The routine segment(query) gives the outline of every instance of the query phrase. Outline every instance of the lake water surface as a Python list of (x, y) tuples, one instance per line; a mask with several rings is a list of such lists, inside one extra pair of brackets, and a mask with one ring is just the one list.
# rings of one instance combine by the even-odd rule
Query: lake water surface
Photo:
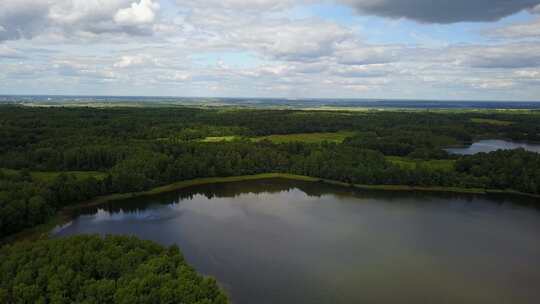
[(450, 148), (445, 150), (452, 154), (467, 155), (471, 155), (483, 152), (487, 153), (499, 150), (510, 150), (515, 149), (522, 148), (528, 151), (540, 153), (540, 144), (534, 144), (522, 142), (517, 142), (501, 140), (480, 140), (467, 147), (459, 148)]
[(187, 259), (199, 272), (216, 277), (236, 304), (324, 303), (540, 303), (540, 210), (526, 205), (524, 199), (514, 198), (514, 202), (501, 197), (394, 192), (368, 192), (323, 184), (273, 179), (199, 186), (173, 193), (109, 204), (101, 207), (84, 209), (74, 221), (55, 232), (55, 237), (87, 233), (112, 234), (128, 234), (155, 241), (164, 245), (178, 244)]

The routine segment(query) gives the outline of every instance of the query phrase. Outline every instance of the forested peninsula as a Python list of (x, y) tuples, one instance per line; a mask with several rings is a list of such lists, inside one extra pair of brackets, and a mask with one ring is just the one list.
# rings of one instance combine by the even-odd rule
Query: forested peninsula
[(71, 238), (18, 243), (12, 246), (3, 246), (0, 251), (0, 303), (127, 303), (175, 303), (198, 304), (228, 304), (227, 296), (219, 289), (215, 279), (198, 275), (194, 269), (187, 264), (177, 246), (166, 248), (149, 241), (143, 241), (133, 237), (113, 236), (102, 238), (98, 236), (78, 236)]

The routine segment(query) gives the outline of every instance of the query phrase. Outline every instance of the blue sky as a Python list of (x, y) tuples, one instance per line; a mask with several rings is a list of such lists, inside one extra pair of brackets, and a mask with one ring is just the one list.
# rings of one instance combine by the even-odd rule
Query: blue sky
[(0, 0), (0, 94), (42, 94), (255, 97), (322, 98), (388, 98), (462, 100), (540, 100), (540, 0), (479, 0), (473, 1), (391, 0), (73, 0)]

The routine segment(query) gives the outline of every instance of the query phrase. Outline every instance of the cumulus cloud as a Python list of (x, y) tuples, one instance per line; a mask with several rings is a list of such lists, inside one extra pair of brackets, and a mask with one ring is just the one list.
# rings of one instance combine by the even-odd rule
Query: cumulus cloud
[(85, 34), (98, 35), (108, 33), (147, 34), (152, 32), (152, 26), (147, 25), (154, 23), (160, 5), (152, 0), (141, 0), (137, 3), (132, 0), (19, 0), (15, 1), (9, 0), (0, 0), (0, 41), (7, 40), (30, 39), (40, 34), (51, 32), (62, 33), (70, 35)]
[(136, 66), (141, 65), (145, 62), (145, 58), (141, 56), (131, 56), (125, 55), (127, 56), (122, 56), (120, 60), (114, 64), (114, 67), (119, 68), (124, 68)]
[[(311, 21), (278, 22), (272, 26), (267, 26), (255, 28), (252, 32), (249, 29), (246, 33), (252, 37), (253, 46), (259, 49), (262, 53), (275, 58), (283, 60), (298, 61), (308, 61), (320, 59), (322, 57), (332, 55), (336, 47), (342, 42), (352, 38), (352, 33), (348, 30), (333, 23)], [(317, 31), (312, 30), (317, 27)]]
[(116, 68), (123, 68), (142, 67), (158, 66), (158, 61), (157, 59), (153, 59), (151, 56), (142, 54), (137, 54), (139, 55), (124, 55), (116, 62), (112, 65)]
[(0, 0), (0, 24), (1, 28), (0, 33), (0, 41), (12, 39), (30, 38), (42, 30), (42, 28), (48, 26), (48, 20), (47, 16), (49, 9), (49, 5), (48, 1), (42, 1), (22, 0), (18, 1)]
[(281, 17), (267, 17), (247, 12), (238, 12), (234, 14), (217, 9), (196, 9), (189, 12), (183, 19), (184, 36), (189, 36), (189, 40), (180, 40), (176, 43), (189, 43), (192, 47), (206, 50), (253, 51), (268, 59), (292, 61), (310, 61), (317, 60), (323, 57), (332, 55), (339, 44), (355, 37), (353, 31), (336, 23), (313, 18), (295, 20)]
[(338, 0), (357, 9), (360, 13), (392, 18), (404, 18), (426, 23), (439, 23), (444, 24), (460, 22), (471, 22), (494, 21), (527, 9), (531, 9), (540, 4), (540, 0), (463, 0), (355, 0)]
[(151, 23), (155, 20), (156, 14), (160, 7), (159, 3), (153, 2), (153, 0), (142, 0), (138, 3), (132, 3), (130, 7), (118, 10), (114, 17), (114, 21), (119, 24), (124, 25), (130, 25), (147, 24)]

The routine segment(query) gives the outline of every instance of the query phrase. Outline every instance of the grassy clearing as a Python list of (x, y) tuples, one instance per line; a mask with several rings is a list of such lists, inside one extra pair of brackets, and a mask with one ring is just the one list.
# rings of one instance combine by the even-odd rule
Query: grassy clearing
[(227, 142), (235, 140), (239, 138), (240, 137), (234, 136), (222, 136), (218, 137), (207, 137), (199, 141), (202, 142), (210, 143), (223, 142)]
[(513, 122), (507, 121), (498, 120), (490, 119), (477, 118), (473, 118), (472, 117), (471, 122), (481, 124), (485, 124), (497, 126), (509, 126), (513, 124)]
[[(44, 182), (48, 182), (52, 181), (56, 178), (61, 174), (67, 174), (75, 176), (76, 178), (80, 180), (92, 177), (96, 178), (98, 180), (102, 180), (106, 178), (107, 174), (103, 172), (93, 171), (74, 171), (54, 172), (52, 171), (48, 172), (38, 171), (34, 171), (29, 173), (32, 178), (38, 181)], [(5, 175), (14, 174), (18, 172), (17, 170), (7, 169), (0, 169)]]
[(302, 133), (298, 134), (276, 135), (272, 135), (261, 137), (253, 138), (254, 141), (269, 140), (275, 143), (304, 142), (305, 143), (320, 143), (326, 141), (330, 142), (339, 143), (343, 142), (346, 138), (354, 135), (354, 132), (344, 131), (332, 133)]
[[(283, 143), (295, 142), (312, 143), (320, 143), (326, 141), (335, 143), (339, 143), (343, 142), (346, 138), (354, 135), (354, 132), (344, 131), (338, 132), (332, 132), (310, 133), (287, 134), (283, 135), (279, 134), (259, 137), (255, 137), (251, 138), (252, 141), (256, 141), (269, 140), (274, 143), (278, 144)], [(218, 137), (206, 137), (199, 142), (213, 143), (234, 141), (240, 138), (239, 136), (222, 136)]]
[(398, 166), (403, 169), (413, 170), (420, 166), (431, 170), (454, 171), (455, 160), (416, 160), (404, 157), (390, 156), (386, 156), (386, 159), (390, 162)]

